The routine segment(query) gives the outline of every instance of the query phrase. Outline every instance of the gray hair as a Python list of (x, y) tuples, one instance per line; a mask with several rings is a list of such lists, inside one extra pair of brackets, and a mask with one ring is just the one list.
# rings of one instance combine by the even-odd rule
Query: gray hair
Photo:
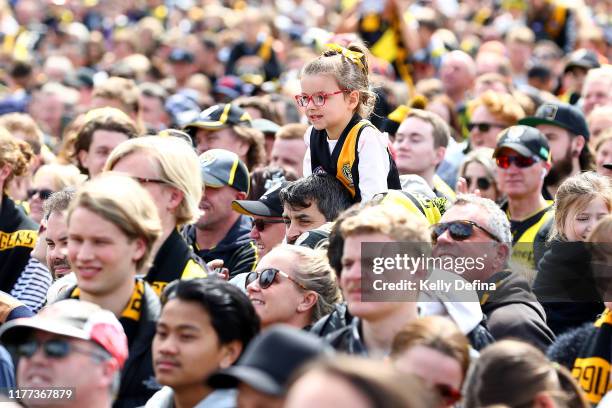
[(468, 205), (470, 204), (478, 206), (484, 209), (487, 213), (487, 217), (486, 228), (503, 243), (510, 244), (512, 243), (512, 238), (509, 219), (496, 203), (489, 199), (470, 194), (462, 194), (457, 196), (457, 199), (453, 206)]

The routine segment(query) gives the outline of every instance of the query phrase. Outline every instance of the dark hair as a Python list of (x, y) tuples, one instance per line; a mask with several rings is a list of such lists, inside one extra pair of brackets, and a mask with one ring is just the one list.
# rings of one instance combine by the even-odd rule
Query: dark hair
[(199, 278), (188, 280), (175, 280), (166, 287), (161, 296), (162, 305), (165, 306), (169, 300), (176, 299), (189, 302), (197, 302), (209, 315), (211, 324), (217, 335), (221, 344), (225, 344), (237, 340), (241, 342), (244, 349), (253, 338), (260, 332), (260, 320), (247, 296), (237, 287), (223, 280), (215, 278)]
[(52, 213), (60, 213), (67, 210), (70, 204), (76, 195), (76, 189), (73, 187), (67, 187), (62, 190), (54, 193), (43, 203), (44, 215), (44, 219), (47, 221)]
[(260, 167), (254, 170), (251, 174), (251, 187), (247, 200), (258, 200), (265, 192), (276, 184), (285, 181), (294, 181), (298, 180), (297, 174), (292, 170), (280, 167), (272, 166), (268, 166), (264, 167)]
[(326, 174), (313, 174), (307, 177), (297, 180), (280, 191), (280, 199), (282, 204), (288, 204), (291, 208), (298, 209), (303, 209), (308, 207), (314, 203), (325, 218), (327, 222), (334, 221), (342, 211), (346, 209), (352, 205), (352, 200), (348, 192), (341, 183), (333, 176)]

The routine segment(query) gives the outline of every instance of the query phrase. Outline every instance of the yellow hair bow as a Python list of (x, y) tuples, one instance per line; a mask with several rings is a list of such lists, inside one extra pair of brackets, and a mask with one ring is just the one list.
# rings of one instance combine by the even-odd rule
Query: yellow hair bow
[(327, 44), (326, 43), (325, 47), (331, 50), (337, 51), (338, 52), (348, 59), (353, 63), (363, 70), (364, 66), (361, 58), (363, 58), (364, 54), (360, 52), (350, 50), (335, 43)]

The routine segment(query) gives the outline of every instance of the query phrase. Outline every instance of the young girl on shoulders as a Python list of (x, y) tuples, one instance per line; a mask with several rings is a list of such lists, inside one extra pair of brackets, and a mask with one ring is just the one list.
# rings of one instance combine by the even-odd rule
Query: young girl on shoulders
[(386, 136), (373, 126), (367, 119), (374, 106), (375, 94), (369, 90), (368, 67), (365, 47), (358, 43), (352, 43), (346, 48), (331, 43), (323, 54), (310, 62), (303, 68), (301, 76), (301, 94), (295, 96), (298, 106), (302, 108), (312, 126), (307, 129), (304, 139), (308, 147), (304, 160), (304, 177), (314, 173), (326, 173), (335, 175), (348, 190), (356, 202), (369, 200), (377, 193), (385, 192), (389, 189), (401, 189), (398, 171), (389, 151), (389, 142)]

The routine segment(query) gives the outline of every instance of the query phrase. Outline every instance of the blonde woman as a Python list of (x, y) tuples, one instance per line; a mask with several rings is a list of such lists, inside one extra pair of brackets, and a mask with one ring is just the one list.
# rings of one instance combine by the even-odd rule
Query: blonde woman
[(261, 321), (262, 330), (275, 323), (284, 323), (299, 328), (307, 328), (319, 319), (331, 312), (335, 304), (340, 301), (340, 294), (335, 275), (324, 254), (318, 252), (310, 248), (291, 245), (282, 245), (274, 248), (259, 261), (256, 271), (249, 273), (246, 277), (245, 286), (249, 297)]
[(43, 204), (52, 193), (62, 190), (67, 187), (72, 187), (76, 188), (85, 181), (86, 176), (82, 175), (77, 167), (71, 165), (49, 164), (40, 167), (36, 172), (33, 178), (31, 186), (27, 191), (29, 208), (30, 208), (30, 216), (35, 222), (40, 223), (43, 216)]
[(492, 148), (483, 147), (472, 151), (466, 156), (459, 169), (459, 179), (457, 185), (456, 191), (465, 194), (477, 194), (484, 198), (487, 198), (497, 203), (503, 199), (503, 194), (498, 187), (496, 177), (496, 165), (492, 156), (494, 152)]
[(586, 243), (590, 233), (596, 223), (612, 211), (612, 187), (609, 179), (594, 172), (586, 172), (568, 178), (560, 185), (555, 198), (555, 215), (549, 239), (549, 245), (538, 265), (538, 272), (534, 281), (533, 290), (545, 309), (549, 327), (558, 335), (585, 322), (593, 321), (602, 311), (603, 307), (593, 279), (591, 267), (591, 254)]

